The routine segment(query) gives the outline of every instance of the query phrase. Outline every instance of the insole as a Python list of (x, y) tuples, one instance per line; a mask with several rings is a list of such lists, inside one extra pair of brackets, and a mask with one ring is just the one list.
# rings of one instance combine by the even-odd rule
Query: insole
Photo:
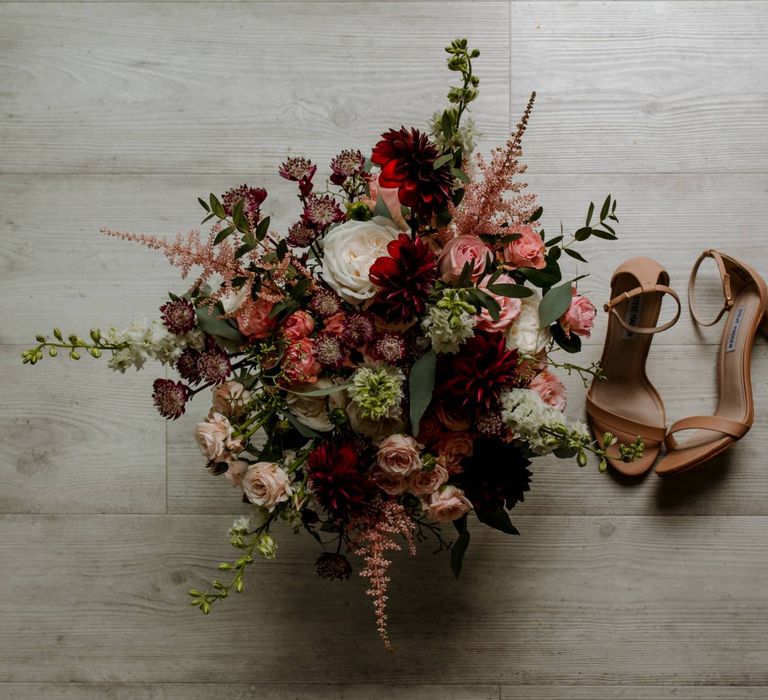
[[(595, 404), (615, 414), (645, 424), (657, 426), (663, 424), (663, 410), (645, 374), (644, 365), (653, 335), (633, 333), (623, 328), (611, 314), (601, 365), (607, 380), (592, 383), (591, 395)], [(642, 327), (653, 327), (657, 325), (663, 294), (654, 292), (633, 297), (614, 308), (627, 324)], [(638, 281), (632, 274), (621, 274), (616, 278), (612, 294), (617, 296), (638, 286)]]

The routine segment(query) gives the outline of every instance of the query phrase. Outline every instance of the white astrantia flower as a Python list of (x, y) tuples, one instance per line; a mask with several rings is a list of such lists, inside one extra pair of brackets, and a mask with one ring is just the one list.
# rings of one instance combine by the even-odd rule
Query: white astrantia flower
[(114, 327), (109, 328), (103, 335), (106, 344), (127, 346), (114, 352), (108, 362), (109, 368), (124, 373), (130, 366), (140, 370), (148, 359), (157, 360), (164, 364), (173, 364), (185, 348), (190, 347), (200, 350), (204, 347), (204, 334), (196, 329), (184, 335), (176, 335), (167, 330), (163, 324), (157, 320), (150, 322), (146, 319), (135, 321), (127, 328), (121, 331)]

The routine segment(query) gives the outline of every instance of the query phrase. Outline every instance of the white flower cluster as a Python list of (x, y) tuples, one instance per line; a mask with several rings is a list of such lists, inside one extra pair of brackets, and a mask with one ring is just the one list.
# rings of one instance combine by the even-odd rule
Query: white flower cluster
[(456, 353), (463, 342), (473, 337), (477, 318), (474, 312), (474, 307), (467, 303), (459, 290), (447, 290), (436, 305), (430, 308), (428, 314), (422, 323), (422, 327), (430, 339), (434, 350), (438, 353)]
[(107, 364), (111, 369), (123, 373), (130, 367), (134, 367), (138, 370), (143, 367), (147, 359), (157, 360), (164, 364), (173, 364), (187, 346), (200, 350), (204, 347), (204, 334), (197, 329), (181, 336), (170, 333), (161, 322), (157, 320), (150, 322), (146, 319), (134, 322), (126, 329), (121, 331), (113, 327), (109, 328), (103, 335), (105, 343), (111, 345), (127, 345), (113, 353)]
[(544, 403), (536, 392), (526, 389), (516, 388), (501, 394), (502, 412), (502, 420), (513, 432), (518, 440), (527, 444), (532, 451), (538, 455), (548, 454), (562, 445), (562, 441), (557, 437), (541, 431), (542, 427), (551, 429), (564, 428), (571, 433), (575, 431), (588, 437), (587, 428), (579, 423), (569, 425), (563, 413)]

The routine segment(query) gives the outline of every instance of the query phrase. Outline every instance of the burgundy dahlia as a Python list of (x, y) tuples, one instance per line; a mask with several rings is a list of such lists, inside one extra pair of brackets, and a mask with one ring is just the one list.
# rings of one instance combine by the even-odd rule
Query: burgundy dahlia
[(460, 484), (475, 508), (481, 512), (492, 512), (504, 507), (511, 510), (518, 502), (524, 502), (524, 493), (530, 490), (531, 473), (528, 468), (530, 462), (515, 445), (496, 440), (481, 439), (475, 441), (473, 455), (464, 459)]
[(414, 128), (408, 129), (402, 126), (400, 130), (391, 130), (382, 135), (382, 140), (375, 145), (371, 160), (381, 168), (379, 186), (387, 188), (398, 188), (399, 202), (427, 218), (448, 204), (454, 179), (449, 165), (445, 164), (435, 169), (434, 164), (439, 155), (438, 149), (428, 138), (426, 134)]
[(379, 289), (375, 295), (373, 309), (389, 321), (396, 322), (406, 321), (423, 313), (437, 275), (435, 255), (421, 239), (414, 239), (402, 232), (398, 238), (387, 245), (388, 257), (380, 257), (372, 265), (369, 272), (369, 278)]
[(267, 197), (267, 191), (262, 188), (253, 188), (244, 184), (236, 188), (232, 188), (222, 195), (222, 203), (228, 216), (231, 216), (237, 204), (241, 199), (244, 203), (243, 211), (254, 219), (258, 219), (261, 205)]
[(182, 378), (194, 384), (200, 382), (202, 378), (198, 366), (198, 362), (201, 354), (198, 350), (188, 347), (183, 350), (176, 362), (176, 368)]
[(188, 299), (180, 298), (164, 303), (160, 308), (162, 322), (170, 332), (178, 335), (182, 335), (187, 333), (194, 329), (196, 325), (196, 313), (193, 305)]
[(439, 370), (442, 379), (438, 383), (440, 397), (451, 405), (479, 413), (491, 413), (496, 406), (499, 396), (504, 389), (517, 386), (520, 382), (520, 375), (518, 369), (519, 359), (517, 350), (507, 350), (505, 336), (500, 333), (477, 333), (474, 337), (465, 342), (456, 355), (443, 356)]
[(223, 383), (227, 378), (232, 370), (230, 359), (227, 353), (216, 345), (217, 344), (208, 337), (205, 349), (200, 355), (198, 359), (197, 366), (198, 372), (202, 379), (216, 384)]
[(363, 154), (358, 150), (344, 150), (332, 160), (330, 165), (332, 173), (330, 177), (330, 181), (335, 184), (340, 186), (345, 182), (347, 178), (361, 174), (364, 170), (365, 160)]
[(372, 496), (374, 489), (372, 484), (363, 472), (363, 467), (356, 448), (351, 441), (326, 441), (317, 446), (309, 455), (307, 465), (307, 474), (310, 486), (319, 504), (334, 518), (345, 519), (362, 511), (366, 506)]
[(158, 378), (153, 382), (153, 401), (162, 416), (169, 419), (176, 419), (184, 413), (185, 409), (185, 405), (189, 397), (189, 389), (181, 382), (176, 382), (170, 379)]
[(312, 227), (323, 230), (332, 224), (344, 221), (345, 215), (335, 200), (329, 195), (311, 195), (305, 200), (302, 218), (305, 223)]

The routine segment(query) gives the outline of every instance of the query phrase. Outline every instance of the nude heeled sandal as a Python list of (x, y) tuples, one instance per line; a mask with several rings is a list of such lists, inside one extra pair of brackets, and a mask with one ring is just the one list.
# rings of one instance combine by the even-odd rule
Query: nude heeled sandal
[[(672, 327), (679, 318), (681, 307), (677, 293), (669, 287), (669, 274), (657, 261), (645, 257), (638, 257), (626, 261), (617, 268), (611, 279), (611, 299), (603, 308), (610, 313), (601, 364), (605, 380), (593, 380), (586, 398), (588, 423), (599, 445), (604, 448), (603, 435), (610, 432), (620, 443), (631, 444), (638, 436), (645, 442), (642, 457), (631, 462), (623, 462), (616, 445), (608, 448), (607, 461), (612, 467), (623, 474), (633, 476), (643, 474), (651, 468), (659, 454), (666, 435), (665, 411), (662, 399), (648, 378), (645, 369), (646, 360), (654, 334)], [(671, 296), (677, 304), (677, 311), (673, 319), (657, 327), (664, 294)]]
[[(702, 326), (713, 326), (727, 313), (726, 321), (718, 356), (718, 376), (719, 400), (714, 416), (693, 416), (681, 419), (671, 426), (665, 440), (668, 453), (657, 465), (656, 473), (661, 476), (676, 474), (692, 468), (724, 451), (747, 433), (754, 421), (754, 411), (751, 380), (751, 355), (755, 337), (762, 323), (763, 332), (768, 332), (768, 287), (762, 277), (746, 264), (730, 256), (715, 250), (705, 250), (696, 261), (689, 280), (688, 295), (689, 308), (694, 321)], [(724, 301), (723, 307), (712, 321), (703, 322), (695, 311), (695, 282), (700, 265), (707, 257), (714, 260), (721, 278)], [(695, 431), (687, 441), (678, 444), (674, 434), (687, 430)]]

